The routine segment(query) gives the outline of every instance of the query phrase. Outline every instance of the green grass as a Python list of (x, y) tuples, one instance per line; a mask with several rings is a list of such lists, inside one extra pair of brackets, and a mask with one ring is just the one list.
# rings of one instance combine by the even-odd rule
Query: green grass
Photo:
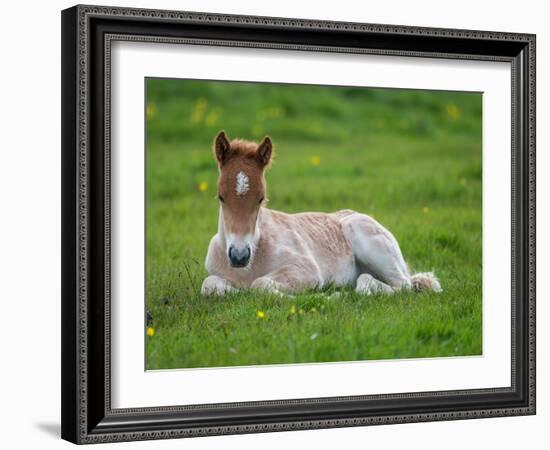
[[(342, 88), (151, 79), (147, 81), (147, 307), (153, 318), (154, 335), (147, 339), (147, 369), (156, 369), (469, 355), (481, 354), (481, 174), (481, 98), (479, 94), (359, 88)], [(247, 291), (220, 298), (202, 298), (199, 289), (206, 274), (204, 260), (209, 240), (217, 230), (216, 167), (211, 150), (212, 139), (222, 127), (231, 136), (258, 140), (268, 133), (274, 141), (276, 158), (267, 178), (270, 208), (291, 212), (312, 210), (327, 211), (349, 208), (372, 215), (396, 235), (406, 260), (414, 271), (435, 270), (445, 291), (441, 294), (417, 294), (405, 292), (390, 296), (363, 297), (346, 288), (337, 296), (332, 288), (320, 292), (307, 292), (289, 299)]]

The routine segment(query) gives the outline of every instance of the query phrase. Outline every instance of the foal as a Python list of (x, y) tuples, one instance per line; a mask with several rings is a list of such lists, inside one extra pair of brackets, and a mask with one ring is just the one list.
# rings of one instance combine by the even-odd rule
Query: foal
[(203, 282), (201, 291), (203, 295), (220, 295), (241, 288), (249, 288), (278, 293), (296, 293), (309, 288), (320, 288), (330, 283), (339, 286), (354, 285), (357, 292), (365, 294), (389, 293), (402, 289), (441, 291), (440, 285), (433, 273), (410, 274), (397, 242), (392, 234), (371, 217), (347, 209), (330, 214), (313, 212), (290, 214), (271, 210), (264, 206), (266, 199), (265, 169), (269, 166), (273, 153), (270, 137), (265, 137), (260, 144), (237, 139), (230, 142), (223, 131), (214, 139), (214, 153), (219, 167), (218, 196), (220, 204), (217, 234), (211, 239), (206, 258), (206, 268), (209, 275)]

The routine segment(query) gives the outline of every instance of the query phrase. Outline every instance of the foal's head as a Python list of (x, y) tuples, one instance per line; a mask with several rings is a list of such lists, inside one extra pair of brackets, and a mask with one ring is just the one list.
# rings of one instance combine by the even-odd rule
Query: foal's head
[(218, 195), (221, 207), (220, 225), (225, 241), (227, 256), (232, 267), (246, 267), (250, 261), (259, 238), (259, 231), (258, 214), (261, 206), (265, 199), (266, 185), (264, 175), (264, 171), (271, 161), (272, 155), (272, 143), (269, 137), (265, 137), (260, 144), (237, 139), (230, 142), (223, 130), (216, 137), (214, 143), (214, 154), (219, 166)]

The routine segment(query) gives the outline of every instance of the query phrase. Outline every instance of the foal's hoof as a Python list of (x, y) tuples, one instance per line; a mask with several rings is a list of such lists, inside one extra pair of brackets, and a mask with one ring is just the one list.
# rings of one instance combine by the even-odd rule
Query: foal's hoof
[(391, 287), (375, 279), (372, 275), (368, 274), (361, 274), (357, 280), (356, 287), (355, 291), (360, 294), (367, 295), (384, 294), (388, 294), (393, 292)]
[(219, 277), (215, 276), (209, 276), (203, 281), (201, 289), (201, 296), (222, 296), (227, 293), (235, 290), (227, 281)]
[(250, 287), (251, 289), (281, 296), (291, 296), (285, 293), (281, 288), (282, 285), (278, 282), (271, 279), (267, 277), (260, 277), (253, 281)]

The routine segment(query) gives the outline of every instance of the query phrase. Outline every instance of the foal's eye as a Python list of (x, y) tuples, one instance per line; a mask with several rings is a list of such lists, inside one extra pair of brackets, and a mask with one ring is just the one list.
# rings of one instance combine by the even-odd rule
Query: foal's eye
[(220, 195), (218, 195), (218, 197), (219, 201), (223, 203), (224, 202), (224, 198)]
[(259, 200), (259, 204), (260, 204), (264, 201), (264, 197), (262, 196)]

